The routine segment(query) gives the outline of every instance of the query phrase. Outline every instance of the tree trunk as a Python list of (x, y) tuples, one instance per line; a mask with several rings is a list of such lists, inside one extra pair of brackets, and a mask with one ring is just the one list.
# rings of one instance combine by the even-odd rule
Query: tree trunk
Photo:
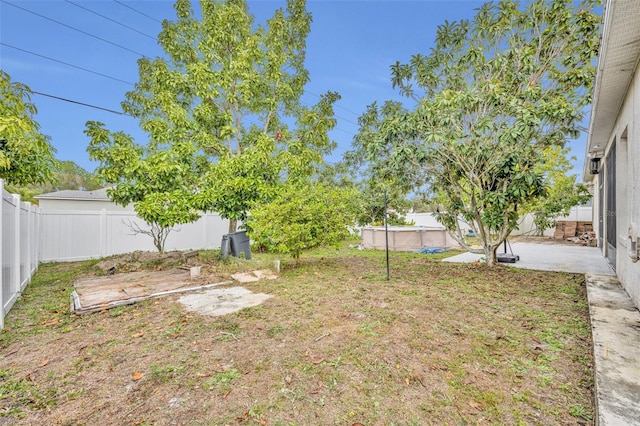
[(485, 262), (487, 266), (494, 266), (497, 262), (497, 257), (496, 253), (498, 248), (498, 245), (487, 245), (489, 246), (485, 246)]
[(237, 228), (237, 220), (230, 219), (229, 224), (228, 233), (230, 234), (236, 232)]

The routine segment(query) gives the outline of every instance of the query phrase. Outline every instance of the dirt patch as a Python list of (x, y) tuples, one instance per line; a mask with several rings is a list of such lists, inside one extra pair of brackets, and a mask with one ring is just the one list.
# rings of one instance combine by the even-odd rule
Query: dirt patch
[[(284, 262), (279, 280), (263, 280), (245, 284), (251, 292), (274, 295), (260, 305), (217, 317), (190, 312), (175, 295), (90, 315), (70, 315), (67, 300), (77, 278), (97, 273), (91, 263), (41, 265), (36, 276), (6, 319), (7, 329), (0, 334), (0, 422), (21, 425), (45, 424), (158, 425), (298, 425), (523, 424), (593, 424), (593, 365), (590, 329), (583, 276), (525, 270), (496, 266), (445, 264), (433, 260), (435, 255), (390, 252), (391, 281), (385, 281), (385, 253), (344, 249), (319, 251), (302, 259), (298, 266)], [(211, 271), (242, 272), (259, 269), (260, 254), (234, 271), (228, 265), (204, 262)]]
[(254, 271), (234, 274), (230, 276), (235, 280), (241, 283), (255, 282), (261, 279), (269, 279), (267, 280), (277, 279), (277, 275), (273, 272), (269, 270), (256, 270)]
[(105, 274), (110, 274), (139, 271), (140, 270), (157, 270), (174, 268), (180, 266), (186, 267), (197, 266), (207, 266), (208, 262), (200, 257), (198, 251), (185, 252), (175, 251), (163, 253), (140, 251), (136, 252), (112, 256), (102, 260), (95, 265), (95, 268)]

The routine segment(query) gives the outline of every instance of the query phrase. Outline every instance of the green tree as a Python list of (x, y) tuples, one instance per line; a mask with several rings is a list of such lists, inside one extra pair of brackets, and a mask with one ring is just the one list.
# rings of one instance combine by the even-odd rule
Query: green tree
[(39, 190), (43, 193), (65, 190), (77, 190), (90, 191), (102, 188), (104, 185), (96, 175), (88, 171), (73, 161), (69, 160), (59, 160), (57, 165), (53, 170), (53, 177), (51, 181), (39, 186)]
[(7, 185), (7, 190), (10, 192), (20, 194), (23, 201), (27, 201), (38, 204), (34, 197), (41, 194), (64, 190), (94, 190), (104, 187), (103, 183), (94, 174), (89, 172), (72, 161), (68, 160), (62, 161), (58, 160), (52, 172), (51, 180), (43, 183), (35, 184), (30, 184), (21, 186)]
[(0, 177), (12, 185), (24, 185), (32, 183), (43, 183), (52, 179), (52, 171), (56, 165), (56, 161), (54, 157), (55, 149), (50, 143), (48, 137), (40, 133), (40, 127), (34, 118), (37, 112), (37, 107), (31, 101), (31, 90), (26, 86), (17, 82), (12, 82), (10, 76), (0, 69)]
[[(385, 191), (387, 195), (388, 216), (390, 223), (403, 225), (404, 221), (401, 216), (409, 209), (410, 204), (407, 198), (408, 193), (412, 188), (412, 184), (405, 179), (400, 178), (396, 166), (402, 166), (393, 164), (393, 153), (383, 149), (376, 149), (373, 156), (364, 155), (362, 150), (366, 147), (376, 146), (380, 131), (380, 115), (391, 115), (397, 111), (399, 104), (393, 103), (386, 103), (380, 112), (375, 103), (368, 107), (366, 113), (359, 117), (360, 130), (353, 140), (353, 145), (358, 149), (346, 153), (342, 162), (351, 170), (359, 192), (360, 212), (358, 219), (358, 225), (372, 225), (384, 223)], [(411, 176), (408, 172), (404, 176)]]
[(576, 176), (568, 174), (572, 168), (568, 158), (569, 150), (558, 146), (552, 146), (544, 149), (542, 154), (545, 161), (539, 166), (544, 178), (547, 189), (547, 196), (543, 198), (537, 198), (531, 203), (523, 205), (523, 211), (533, 214), (537, 235), (542, 236), (545, 230), (555, 226), (557, 217), (568, 215), (571, 207), (588, 202), (592, 197), (587, 187), (583, 184), (576, 183)]
[(413, 196), (410, 201), (411, 203), (411, 210), (415, 213), (432, 213), (437, 211), (438, 207), (430, 197), (428, 193), (423, 192), (419, 192)]
[[(116, 187), (110, 192), (116, 201), (123, 203), (137, 202), (137, 210), (147, 209), (154, 214), (146, 217), (164, 226), (194, 219), (195, 210), (215, 211), (230, 220), (229, 232), (235, 232), (237, 220), (244, 220), (251, 204), (272, 199), (285, 178), (303, 177), (311, 174), (334, 145), (326, 135), (334, 125), (333, 104), (339, 97), (334, 93), (328, 93), (312, 108), (302, 106), (299, 101), (309, 77), (304, 67), (306, 37), (310, 28), (311, 16), (306, 12), (304, 0), (288, 0), (286, 11), (278, 9), (265, 25), (255, 25), (245, 0), (199, 1), (201, 19), (197, 19), (189, 0), (178, 0), (175, 4), (177, 19), (173, 22), (165, 21), (158, 40), (166, 54), (165, 58), (139, 59), (139, 81), (123, 103), (124, 111), (138, 119), (149, 140), (146, 146), (135, 144), (126, 134), (109, 132), (99, 123), (88, 122), (87, 134), (91, 137), (89, 152), (100, 164), (96, 169), (99, 176)], [(288, 123), (296, 123), (296, 129), (289, 129)]]
[(293, 183), (286, 185), (280, 193), (269, 203), (255, 206), (247, 220), (248, 235), (256, 242), (271, 251), (291, 255), (298, 262), (302, 251), (322, 245), (336, 245), (350, 235), (349, 226), (355, 224), (357, 195), (353, 189), (342, 189), (315, 182), (316, 183)]
[[(540, 165), (545, 163), (544, 148), (554, 146), (563, 147), (567, 138), (576, 136), (583, 109), (590, 101), (590, 90), (594, 75), (594, 61), (599, 43), (598, 16), (592, 11), (596, 1), (586, 1), (578, 7), (573, 0), (533, 0), (522, 6), (512, 0), (484, 4), (472, 21), (446, 22), (438, 28), (434, 47), (428, 56), (414, 55), (408, 64), (397, 63), (391, 67), (392, 85), (414, 102), (410, 108), (396, 102), (384, 103), (379, 116), (369, 111), (365, 116), (378, 130), (368, 143), (354, 147), (369, 159), (375, 159), (380, 152), (390, 153), (389, 163), (401, 180), (414, 185), (426, 185), (434, 195), (434, 202), (445, 207), (437, 217), (467, 250), (484, 254), (488, 265), (496, 262), (496, 249), (515, 227), (523, 205), (548, 195)], [(477, 251), (466, 243), (467, 228), (473, 229), (483, 248)]]
[(405, 224), (404, 215), (410, 207), (410, 203), (406, 198), (406, 194), (391, 182), (373, 177), (358, 182), (357, 186), (358, 190), (359, 210), (360, 213), (357, 218), (358, 225), (379, 225), (384, 224), (385, 200), (385, 191), (387, 200), (387, 214), (389, 224), (396, 225), (401, 225)]
[(100, 165), (96, 170), (97, 176), (114, 186), (106, 191), (113, 202), (125, 206), (133, 202), (136, 214), (148, 224), (151, 229), (145, 230), (134, 224), (130, 224), (133, 231), (151, 236), (158, 251), (163, 252), (166, 239), (171, 229), (176, 225), (192, 222), (199, 218), (199, 212), (191, 206), (194, 201), (193, 185), (198, 180), (199, 165), (191, 163), (192, 157), (184, 154), (191, 148), (188, 144), (174, 144), (160, 150), (153, 144), (142, 146), (135, 143), (130, 136), (120, 132), (113, 133), (105, 129), (103, 124), (98, 122), (88, 122), (85, 132), (91, 140), (88, 150), (91, 159), (99, 161)]

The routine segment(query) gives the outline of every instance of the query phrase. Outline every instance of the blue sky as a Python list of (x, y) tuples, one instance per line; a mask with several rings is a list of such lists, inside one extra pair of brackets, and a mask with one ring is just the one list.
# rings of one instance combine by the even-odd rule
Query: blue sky
[[(162, 51), (155, 41), (163, 19), (174, 19), (173, 1), (85, 0), (53, 0), (45, 1), (1, 0), (0, 12), (0, 66), (13, 80), (26, 84), (34, 91), (53, 96), (117, 111), (126, 93), (138, 79), (137, 60), (141, 54), (150, 57), (162, 56)], [(358, 128), (357, 119), (369, 103), (401, 98), (391, 87), (389, 67), (397, 61), (406, 62), (416, 53), (427, 54), (435, 37), (437, 25), (449, 21), (472, 18), (483, 1), (476, 0), (368, 1), (332, 1), (308, 0), (307, 8), (313, 15), (311, 32), (307, 40), (306, 66), (311, 78), (305, 89), (304, 103), (311, 105), (318, 101), (318, 95), (329, 90), (336, 91), (342, 96), (335, 109), (338, 123), (331, 136), (339, 145), (328, 161), (337, 162), (348, 149)], [(133, 118), (41, 95), (34, 94), (32, 100), (38, 108), (36, 119), (57, 150), (56, 158), (73, 161), (91, 172), (97, 164), (90, 161), (86, 150), (88, 139), (83, 132), (87, 120), (103, 121), (110, 130), (122, 130), (134, 136), (140, 144), (147, 140)], [(285, 5), (285, 1), (255, 0), (247, 3), (259, 23), (271, 16), (274, 10)], [(586, 136), (570, 142), (572, 154), (578, 157), (574, 173), (581, 174)]]

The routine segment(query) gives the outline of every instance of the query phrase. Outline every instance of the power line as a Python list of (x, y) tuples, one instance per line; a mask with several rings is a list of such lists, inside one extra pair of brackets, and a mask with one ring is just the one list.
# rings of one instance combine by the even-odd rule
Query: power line
[(68, 3), (72, 5), (82, 9), (98, 16), (104, 19), (114, 23), (135, 32), (156, 41), (156, 37), (150, 35), (113, 19), (99, 13), (90, 9), (73, 2), (69, 0), (64, 0)]
[[(336, 107), (348, 112), (349, 112), (359, 117), (361, 114), (355, 112), (345, 107), (339, 106), (341, 105), (336, 105)], [(306, 92), (319, 98), (322, 96), (320, 95), (310, 91), (306, 90)], [(358, 125), (356, 124), (358, 123), (350, 123)]]
[(132, 7), (117, 0), (113, 0), (114, 2), (135, 12), (152, 20), (158, 23), (162, 23), (163, 22), (159, 20), (136, 9)]
[(106, 78), (127, 84), (133, 86), (135, 85), (130, 82), (98, 72), (62, 61), (43, 55), (27, 50), (2, 42), (0, 42), (0, 45), (14, 49), (31, 55), (39, 57), (62, 64), (71, 67), (87, 72)]
[(142, 57), (146, 57), (146, 55), (105, 39), (94, 35), (74, 27), (48, 17), (37, 13), (32, 11), (3, 0), (3, 3), (24, 11), (28, 13), (32, 14), (46, 20), (56, 23), (60, 25), (81, 33), (88, 36), (99, 40), (117, 47), (135, 54)]
[[(357, 134), (341, 129), (336, 127), (335, 129), (334, 127), (334, 129), (342, 132), (352, 136), (354, 136)], [(343, 118), (344, 121), (348, 121), (346, 120)], [(342, 117), (337, 117), (340, 118)]]
[[(135, 54), (142, 57), (146, 57), (146, 55), (126, 47), (89, 33), (72, 26), (8, 2), (5, 0), (0, 1), (23, 11), (68, 28)], [(106, 78), (133, 86), (133, 83), (102, 73), (78, 66), (27, 50), (16, 47), (0, 41), (1, 45), (52, 61), (74, 68)], [(123, 113), (105, 108), (68, 99), (42, 93), (34, 92), (35, 93), (64, 101), (123, 115)], [(123, 26), (131, 30), (153, 39), (155, 38), (136, 29), (120, 23), (114, 20), (68, 0), (64, 0), (68, 3)], [(162, 22), (154, 18), (117, 0), (112, 0), (116, 3), (157, 22)], [(358, 124), (344, 117), (336, 115), (336, 117), (347, 123), (358, 125)], [(357, 116), (358, 114), (353, 111), (339, 105), (335, 106)], [(338, 128), (334, 129), (353, 136), (354, 133)], [(313, 92), (307, 90), (306, 92), (312, 95), (320, 98), (321, 96)]]
[(67, 102), (96, 109), (116, 114), (121, 115), (128, 115), (128, 114), (107, 108), (94, 105), (73, 100), (44, 93), (36, 91), (32, 91), (33, 94), (35, 94)]
[[(90, 73), (106, 78), (126, 84), (132, 86), (136, 84), (112, 76), (95, 71), (75, 65), (46, 56), (2, 42), (0, 42), (0, 45), (14, 49), (28, 54), (46, 59), (55, 62)], [(340, 131), (349, 135), (355, 136), (355, 134), (340, 128), (335, 127), (335, 130)], [(336, 116), (341, 119), (348, 122), (348, 120), (342, 117)]]

